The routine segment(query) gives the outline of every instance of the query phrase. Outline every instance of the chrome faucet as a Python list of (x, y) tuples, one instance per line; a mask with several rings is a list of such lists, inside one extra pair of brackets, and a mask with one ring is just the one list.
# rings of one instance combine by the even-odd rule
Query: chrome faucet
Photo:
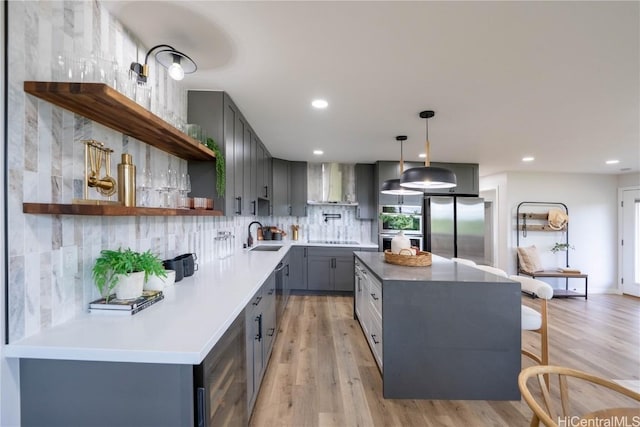
[(251, 233), (251, 226), (254, 224), (258, 224), (260, 227), (261, 228), (263, 227), (261, 223), (257, 221), (252, 221), (248, 226), (248, 230), (247, 247), (251, 247), (253, 244), (253, 239)]

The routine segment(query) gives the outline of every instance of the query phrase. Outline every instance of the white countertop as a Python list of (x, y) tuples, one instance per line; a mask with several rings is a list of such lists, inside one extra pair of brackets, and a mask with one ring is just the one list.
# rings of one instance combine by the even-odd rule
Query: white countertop
[[(121, 362), (188, 364), (196, 365), (202, 361), (275, 268), (292, 245), (309, 246), (346, 247), (342, 245), (326, 245), (284, 240), (264, 242), (259, 244), (283, 244), (282, 248), (277, 251), (238, 251), (231, 257), (199, 266), (199, 270), (193, 275), (164, 290), (165, 299), (132, 316), (108, 316), (83, 313), (67, 322), (3, 347), (5, 357)], [(349, 246), (356, 248), (377, 248), (373, 243)]]

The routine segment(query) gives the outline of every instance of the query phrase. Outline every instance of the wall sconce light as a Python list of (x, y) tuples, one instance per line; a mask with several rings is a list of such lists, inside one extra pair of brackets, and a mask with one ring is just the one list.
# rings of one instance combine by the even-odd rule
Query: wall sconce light
[(155, 57), (157, 62), (164, 67), (168, 69), (169, 76), (175, 80), (182, 80), (185, 74), (194, 73), (197, 69), (197, 65), (190, 57), (168, 45), (164, 44), (153, 46), (146, 54), (144, 64), (133, 62), (131, 65), (130, 70), (136, 74), (138, 84), (145, 84), (149, 74), (149, 67), (147, 62), (151, 53), (156, 49)]

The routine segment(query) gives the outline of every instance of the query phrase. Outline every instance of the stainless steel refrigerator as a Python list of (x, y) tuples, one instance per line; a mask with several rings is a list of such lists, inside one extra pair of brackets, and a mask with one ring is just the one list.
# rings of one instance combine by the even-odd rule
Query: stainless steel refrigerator
[(485, 207), (483, 198), (473, 197), (441, 196), (427, 196), (424, 202), (425, 249), (430, 252), (447, 258), (458, 257), (470, 259), (478, 263), (486, 264), (485, 251)]

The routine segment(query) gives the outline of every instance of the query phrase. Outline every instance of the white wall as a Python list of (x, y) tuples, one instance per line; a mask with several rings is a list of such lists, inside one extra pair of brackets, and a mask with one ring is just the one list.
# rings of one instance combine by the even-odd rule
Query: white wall
[[(617, 288), (617, 197), (618, 177), (612, 175), (546, 173), (528, 173), (510, 172), (505, 174), (492, 175), (481, 179), (481, 189), (498, 188), (498, 205), (496, 210), (500, 216), (497, 266), (507, 270), (511, 274), (516, 273), (516, 258), (515, 254), (516, 242), (515, 218), (517, 205), (523, 201), (561, 202), (567, 204), (570, 220), (569, 241), (576, 249), (570, 251), (570, 266), (589, 274), (589, 292), (614, 292)], [(520, 235), (520, 246), (527, 246), (534, 244), (539, 248), (544, 266), (549, 268), (563, 266), (564, 258), (562, 254), (553, 254), (549, 250), (555, 241), (562, 242), (564, 238), (561, 232), (547, 233), (530, 231), (526, 239)], [(581, 287), (581, 281), (576, 280), (569, 283), (576, 285)]]
[(630, 174), (626, 174), (618, 175), (618, 188), (633, 187), (640, 187), (640, 173), (632, 173)]
[(508, 247), (506, 243), (509, 232), (509, 216), (507, 208), (507, 175), (503, 173), (480, 178), (480, 193), (493, 193), (494, 233), (496, 239), (494, 243), (494, 266), (506, 270), (509, 262), (508, 258), (509, 254)]

